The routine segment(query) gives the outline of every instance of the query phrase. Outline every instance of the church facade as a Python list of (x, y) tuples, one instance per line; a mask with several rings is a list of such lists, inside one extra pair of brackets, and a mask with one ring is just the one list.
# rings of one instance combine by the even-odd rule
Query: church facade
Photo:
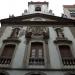
[(54, 15), (51, 10), (49, 12), (48, 7), (48, 2), (28, 2), (28, 10), (25, 10), (23, 14), (22, 15), (17, 17), (11, 16), (8, 18), (0, 20), (1, 24), (0, 33), (0, 75), (75, 75), (75, 30), (74, 32), (75, 21), (68, 18), (59, 17), (55, 16)]

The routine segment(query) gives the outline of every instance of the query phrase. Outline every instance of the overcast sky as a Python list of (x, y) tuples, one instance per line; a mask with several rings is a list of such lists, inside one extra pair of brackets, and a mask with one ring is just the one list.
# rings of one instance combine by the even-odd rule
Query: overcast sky
[(49, 9), (52, 9), (54, 14), (57, 16), (60, 16), (63, 12), (63, 5), (69, 4), (67, 5), (75, 4), (75, 0), (0, 0), (0, 19), (7, 18), (8, 18), (10, 13), (10, 15), (14, 14), (16, 16), (20, 16), (23, 12), (25, 9), (29, 9), (27, 8), (28, 6), (28, 2), (32, 1), (36, 1), (34, 2), (39, 1), (43, 1), (41, 2), (45, 1), (49, 2)]

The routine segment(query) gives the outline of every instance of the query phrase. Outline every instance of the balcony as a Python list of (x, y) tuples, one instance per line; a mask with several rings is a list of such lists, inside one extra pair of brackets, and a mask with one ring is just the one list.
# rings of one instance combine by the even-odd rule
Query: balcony
[(11, 58), (9, 57), (0, 56), (0, 64), (3, 65), (9, 65), (11, 62)]
[(29, 65), (44, 65), (44, 58), (31, 58), (30, 56), (29, 61)]
[(75, 69), (75, 58), (63, 58), (62, 61), (64, 66), (62, 67), (65, 69)]
[(62, 60), (63, 64), (68, 66), (68, 65), (72, 66), (70, 65), (75, 65), (75, 58), (63, 58)]

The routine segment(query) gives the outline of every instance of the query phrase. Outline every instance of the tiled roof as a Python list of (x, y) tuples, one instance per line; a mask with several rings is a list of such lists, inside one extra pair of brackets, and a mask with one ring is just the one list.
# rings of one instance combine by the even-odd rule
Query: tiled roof
[(63, 5), (63, 7), (68, 8), (75, 8), (75, 4), (73, 5)]

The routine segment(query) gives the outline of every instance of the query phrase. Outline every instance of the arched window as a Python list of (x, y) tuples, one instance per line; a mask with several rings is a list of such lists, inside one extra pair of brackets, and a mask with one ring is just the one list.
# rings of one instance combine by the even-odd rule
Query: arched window
[(44, 64), (44, 56), (43, 43), (39, 42), (35, 42), (31, 43), (31, 48), (30, 55), (29, 64), (42, 65)]
[(71, 52), (71, 48), (67, 45), (60, 45), (59, 47), (60, 53), (62, 58), (72, 58), (73, 57)]
[(10, 64), (11, 62), (12, 57), (15, 49), (15, 45), (11, 44), (7, 44), (9, 45), (5, 45), (5, 46), (2, 53), (0, 57), (0, 64)]
[(39, 6), (35, 8), (35, 11), (41, 11), (41, 6), (40, 8)]

